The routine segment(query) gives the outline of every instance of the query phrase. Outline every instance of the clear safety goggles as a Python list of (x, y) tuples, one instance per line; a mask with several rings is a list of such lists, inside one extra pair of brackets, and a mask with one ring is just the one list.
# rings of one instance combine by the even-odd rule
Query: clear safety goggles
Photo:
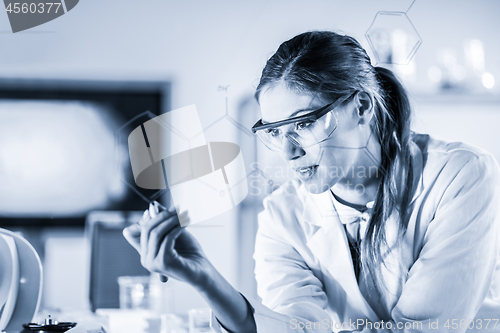
[(252, 128), (252, 132), (256, 134), (266, 147), (274, 151), (282, 151), (283, 145), (283, 138), (285, 137), (293, 144), (299, 147), (305, 148), (319, 143), (330, 137), (337, 127), (338, 121), (336, 113), (333, 111), (345, 101), (356, 94), (357, 91), (352, 94), (341, 97), (329, 104), (319, 109), (303, 115), (271, 123), (263, 123), (261, 118)]

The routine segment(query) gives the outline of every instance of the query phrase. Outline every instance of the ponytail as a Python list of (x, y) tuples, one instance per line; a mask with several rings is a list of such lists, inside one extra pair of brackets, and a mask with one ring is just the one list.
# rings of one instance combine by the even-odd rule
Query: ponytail
[[(381, 166), (382, 179), (379, 185), (377, 195), (370, 222), (366, 232), (366, 236), (361, 244), (361, 258), (363, 271), (365, 277), (369, 276), (377, 287), (376, 291), (380, 294), (380, 289), (384, 287), (382, 283), (381, 267), (385, 264), (384, 259), (389, 251), (385, 233), (387, 221), (396, 211), (399, 218), (398, 241), (397, 245), (401, 245), (403, 237), (407, 230), (409, 219), (409, 207), (413, 194), (413, 176), (412, 159), (410, 146), (411, 132), (410, 128), (411, 118), (411, 109), (408, 97), (404, 88), (392, 71), (381, 67), (374, 67), (381, 90), (382, 103), (378, 106), (384, 110), (378, 114), (386, 114), (386, 118), (378, 116), (372, 129), (377, 135), (381, 148)], [(401, 265), (400, 270), (405, 270), (400, 260)], [(384, 248), (388, 251), (382, 254)]]
[(411, 110), (408, 97), (404, 88), (392, 71), (382, 67), (374, 67), (376, 74), (384, 95), (385, 104), (390, 116), (395, 123), (395, 125), (397, 132), (397, 136), (403, 141), (408, 141), (410, 133), (409, 129), (411, 117)]

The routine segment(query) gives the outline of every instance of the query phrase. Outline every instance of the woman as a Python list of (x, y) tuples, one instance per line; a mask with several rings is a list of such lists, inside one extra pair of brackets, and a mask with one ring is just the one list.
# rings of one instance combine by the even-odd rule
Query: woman
[(193, 237), (180, 227), (175, 213), (166, 211), (153, 218), (146, 212), (140, 227), (134, 226), (125, 231), (125, 235), (141, 254), (144, 266), (150, 270), (191, 283), (205, 297), (222, 327), (231, 332), (286, 332), (379, 331), (436, 332), (452, 330), (463, 333), (468, 327), (480, 331), (500, 331), (500, 323), (493, 328), (500, 315), (500, 251), (499, 238), (500, 174), (495, 158), (481, 150), (461, 143), (448, 143), (410, 131), (410, 105), (403, 87), (389, 70), (372, 66), (366, 52), (355, 39), (330, 32), (317, 31), (301, 34), (282, 44), (265, 66), (256, 94), (263, 117), (252, 129), (269, 148), (278, 152), (298, 176), (265, 199), (255, 246), (256, 276), (262, 303), (243, 297), (212, 266)]

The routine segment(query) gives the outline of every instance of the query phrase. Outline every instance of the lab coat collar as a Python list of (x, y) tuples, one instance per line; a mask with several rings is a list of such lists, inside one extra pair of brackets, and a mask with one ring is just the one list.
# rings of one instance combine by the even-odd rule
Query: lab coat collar
[[(367, 317), (374, 322), (380, 320), (361, 293), (355, 276), (350, 252), (348, 242), (344, 228), (336, 213), (334, 215), (327, 215), (318, 217), (318, 221), (321, 226), (312, 237), (308, 240), (307, 245), (321, 264), (342, 287), (354, 305), (354, 307), (359, 313), (355, 314), (358, 318)], [(330, 206), (334, 211), (335, 209), (330, 194)], [(329, 214), (329, 209), (325, 211)], [(329, 191), (325, 193), (329, 194)]]
[(305, 188), (301, 185), (301, 191), (304, 195), (304, 211), (302, 216), (303, 220), (309, 223), (320, 227), (308, 241), (307, 245), (321, 264), (342, 287), (355, 306), (359, 318), (366, 316), (373, 322), (378, 321), (378, 317), (369, 305), (361, 293), (355, 276), (350, 252), (348, 242), (343, 225), (335, 208), (332, 195), (330, 191), (319, 194), (313, 194), (307, 193)]
[(304, 209), (302, 213), (302, 220), (306, 221), (311, 224), (322, 227), (325, 223), (329, 223), (332, 217), (338, 217), (338, 215), (333, 204), (333, 198), (329, 190), (319, 194), (314, 194), (308, 193), (304, 186), (302, 184), (298, 190), (303, 194)]
[[(410, 150), (413, 158), (412, 162), (413, 170), (413, 187), (415, 190), (411, 203), (413, 203), (420, 195), (423, 191), (424, 187), (423, 182), (423, 172), (425, 160), (424, 159), (424, 152), (422, 152), (422, 148), (413, 141), (410, 141)], [(426, 135), (425, 146), (428, 138)]]

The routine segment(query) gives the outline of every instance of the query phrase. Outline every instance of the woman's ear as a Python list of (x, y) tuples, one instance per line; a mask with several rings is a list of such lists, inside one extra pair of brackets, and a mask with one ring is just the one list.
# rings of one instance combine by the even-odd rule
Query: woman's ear
[(374, 111), (372, 96), (364, 91), (359, 91), (356, 95), (354, 99), (359, 120), (359, 124), (368, 124), (373, 116), (373, 109)]

